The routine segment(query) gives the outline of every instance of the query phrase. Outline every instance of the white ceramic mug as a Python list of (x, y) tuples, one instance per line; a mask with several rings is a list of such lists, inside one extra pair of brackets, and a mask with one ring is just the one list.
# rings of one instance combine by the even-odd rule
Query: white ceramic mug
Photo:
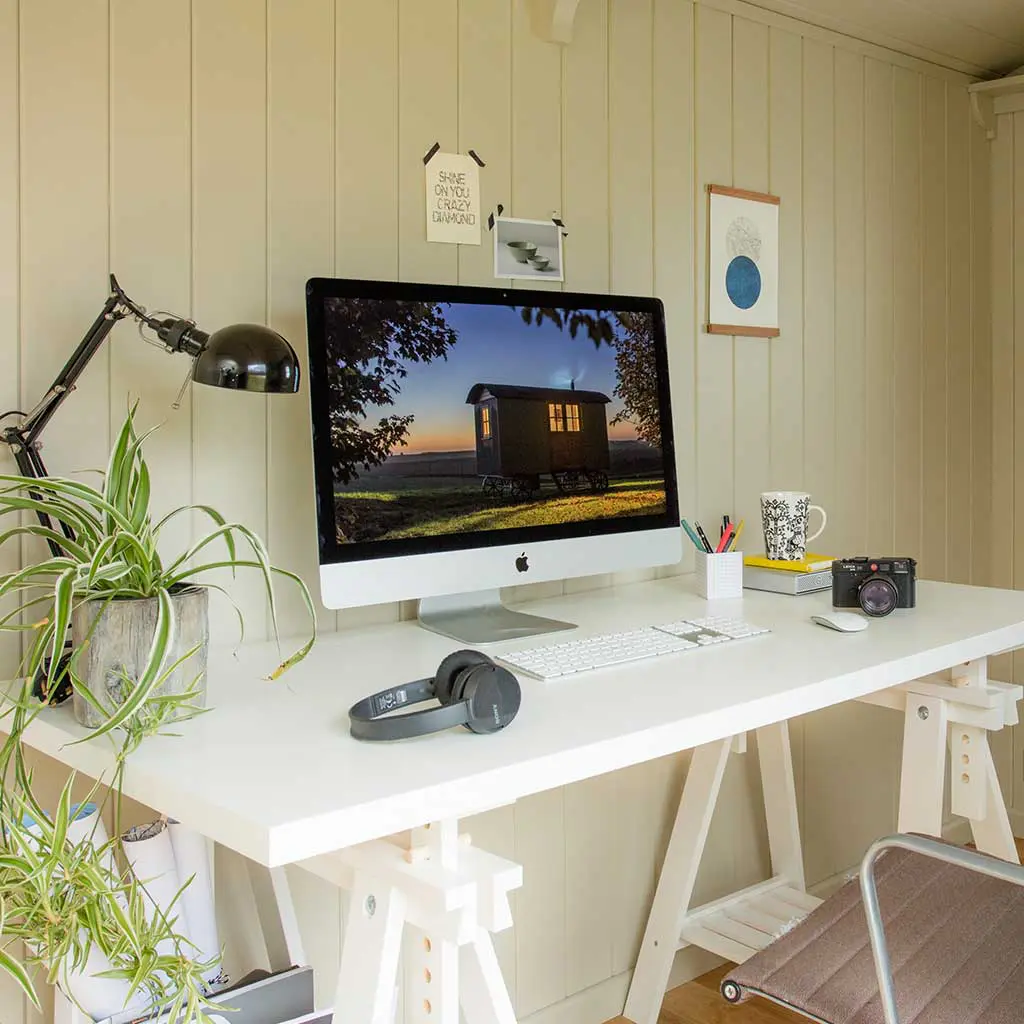
[[(768, 558), (779, 560), (800, 560), (805, 556), (807, 544), (822, 534), (827, 522), (827, 515), (820, 506), (810, 504), (810, 496), (807, 492), (775, 491), (762, 493), (761, 498), (762, 522), (765, 541), (765, 551)], [(813, 534), (808, 535), (809, 512), (813, 510), (821, 514), (821, 524)]]

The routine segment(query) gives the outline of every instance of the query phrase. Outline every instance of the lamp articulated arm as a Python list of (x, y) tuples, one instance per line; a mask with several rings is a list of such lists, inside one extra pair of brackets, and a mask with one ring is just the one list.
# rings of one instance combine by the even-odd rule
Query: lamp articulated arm
[[(263, 325), (244, 324), (225, 327), (211, 335), (198, 328), (194, 321), (182, 317), (156, 318), (128, 297), (111, 273), (110, 284), (111, 292), (99, 314), (38, 404), (13, 425), (0, 429), (0, 440), (11, 449), (21, 475), (35, 479), (46, 476), (47, 471), (39, 451), (38, 442), (40, 435), (118, 321), (131, 317), (152, 331), (168, 353), (182, 352), (193, 358), (192, 380), (225, 388), (266, 393), (293, 393), (299, 390), (299, 364), (295, 352), (283, 337)], [(56, 543), (51, 541), (49, 546), (56, 556), (62, 553)], [(41, 513), (39, 517), (46, 527), (54, 527)], [(63, 534), (73, 540), (73, 534), (62, 524)]]

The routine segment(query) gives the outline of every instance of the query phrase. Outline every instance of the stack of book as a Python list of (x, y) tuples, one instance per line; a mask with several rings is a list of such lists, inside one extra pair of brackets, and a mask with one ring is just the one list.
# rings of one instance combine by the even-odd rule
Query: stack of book
[(747, 588), (797, 595), (830, 589), (832, 585), (832, 557), (808, 552), (801, 561), (780, 561), (757, 555), (745, 555), (743, 585)]

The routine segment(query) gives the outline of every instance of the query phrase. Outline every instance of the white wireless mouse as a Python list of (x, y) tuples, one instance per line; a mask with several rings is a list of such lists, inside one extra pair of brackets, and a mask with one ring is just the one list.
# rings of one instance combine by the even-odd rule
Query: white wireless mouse
[(869, 624), (867, 619), (855, 613), (839, 611), (812, 614), (811, 618), (813, 622), (841, 632), (856, 632), (866, 629)]

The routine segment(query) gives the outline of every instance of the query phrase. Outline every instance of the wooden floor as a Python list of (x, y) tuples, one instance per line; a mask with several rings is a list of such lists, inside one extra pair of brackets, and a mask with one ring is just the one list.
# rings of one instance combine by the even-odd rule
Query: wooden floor
[[(737, 1006), (727, 1005), (719, 991), (719, 981), (732, 965), (725, 965), (667, 993), (658, 1019), (660, 1024), (788, 1024), (807, 1023), (807, 1019), (794, 1014), (763, 999), (753, 999)], [(628, 1024), (625, 1017), (617, 1017), (607, 1024)]]
[[(794, 1014), (763, 999), (752, 999), (738, 1006), (726, 1004), (719, 990), (720, 980), (732, 965), (727, 964), (677, 988), (671, 990), (666, 994), (658, 1020), (660, 1024), (791, 1024), (806, 1023), (807, 1018)], [(1018, 853), (1024, 863), (1024, 839), (1017, 838)], [(617, 1017), (606, 1024), (629, 1024), (625, 1017)]]

